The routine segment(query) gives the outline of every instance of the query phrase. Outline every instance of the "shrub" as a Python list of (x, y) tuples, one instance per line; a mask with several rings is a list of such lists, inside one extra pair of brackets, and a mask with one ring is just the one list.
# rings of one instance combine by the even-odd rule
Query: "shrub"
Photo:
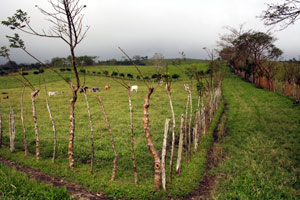
[(79, 72), (82, 73), (86, 73), (86, 70), (84, 69), (80, 69)]
[(66, 68), (67, 71), (73, 71), (69, 68)]
[(178, 79), (179, 77), (179, 75), (177, 74), (173, 74), (172, 77), (174, 79)]
[(135, 77), (139, 80), (140, 80), (140, 76), (138, 75)]
[(38, 71), (34, 71), (33, 74), (37, 75), (37, 74), (41, 73)]
[(22, 72), (22, 75), (26, 76), (24, 75), (29, 75), (29, 73), (27, 72)]
[(60, 68), (60, 71), (63, 72), (66, 70), (64, 68)]

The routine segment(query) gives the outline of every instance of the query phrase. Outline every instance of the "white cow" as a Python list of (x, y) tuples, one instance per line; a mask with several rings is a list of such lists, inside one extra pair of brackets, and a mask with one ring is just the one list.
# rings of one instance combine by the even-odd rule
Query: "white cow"
[(50, 96), (54, 96), (58, 95), (58, 91), (54, 91), (56, 92), (48, 92), (49, 97)]
[(131, 85), (131, 92), (135, 90), (137, 93), (138, 87), (137, 85), (133, 85), (132, 87)]

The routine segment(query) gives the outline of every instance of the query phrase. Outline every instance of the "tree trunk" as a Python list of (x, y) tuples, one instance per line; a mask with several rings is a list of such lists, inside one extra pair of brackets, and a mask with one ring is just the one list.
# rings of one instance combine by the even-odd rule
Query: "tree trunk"
[(286, 85), (286, 81), (283, 81), (282, 86), (282, 94), (285, 95), (285, 93), (286, 87), (285, 89)]
[(160, 157), (157, 151), (154, 146), (149, 129), (149, 115), (148, 111), (150, 104), (149, 106), (150, 97), (154, 90), (154, 88), (153, 87), (149, 87), (149, 90), (144, 100), (143, 110), (144, 112), (143, 120), (145, 136), (147, 141), (147, 145), (151, 154), (152, 154), (154, 162), (154, 173), (155, 171), (154, 177), (154, 181), (155, 189), (158, 190), (161, 188), (161, 162)]
[(178, 154), (177, 161), (176, 170), (176, 174), (178, 175), (180, 174), (181, 166), (182, 155), (183, 145), (184, 129), (184, 123), (185, 119), (183, 113), (181, 116), (180, 131), (180, 135), (178, 149)]
[(288, 89), (286, 95), (289, 96), (291, 95), (292, 87), (292, 81), (288, 81)]
[(46, 102), (47, 108), (49, 115), (50, 120), (52, 125), (53, 135), (53, 148), (52, 161), (54, 164), (56, 157), (56, 142), (57, 144), (56, 139), (56, 130), (54, 121), (50, 107), (48, 99), (48, 95), (46, 94), (48, 94), (47, 90), (46, 83), (44, 84), (45, 90)]
[(169, 129), (169, 125), (170, 119), (167, 118), (165, 124), (164, 135), (162, 151), (161, 161), (162, 177), (162, 184), (164, 191), (167, 191), (166, 182), (166, 161), (167, 145), (167, 140)]
[(21, 97), (21, 121), (23, 130), (23, 134), (24, 150), (25, 156), (28, 156), (27, 139), (26, 138), (26, 130), (24, 122), (23, 111), (23, 99), (25, 87), (25, 85), (22, 90)]
[(264, 88), (264, 79), (263, 75), (259, 75), (259, 86), (262, 88)]
[(69, 137), (68, 152), (69, 166), (72, 170), (74, 168), (74, 164), (73, 151), (74, 144), (75, 128), (75, 104), (77, 100), (77, 88), (71, 84), (72, 91), (73, 95), (72, 99), (70, 99), (70, 106), (69, 110), (70, 114), (70, 124)]
[[(300, 100), (299, 89), (299, 85), (296, 85), (296, 97), (299, 102)], [(0, 118), (0, 122), (1, 124), (1, 120)], [(1, 116), (0, 115), (0, 117), (1, 117)], [(0, 129), (0, 131), (1, 131), (1, 130)]]
[(35, 132), (36, 146), (36, 161), (39, 161), (40, 159), (39, 142), (39, 137), (38, 126), (36, 112), (35, 102), (35, 98), (37, 95), (39, 91), (40, 90), (37, 90), (32, 93), (31, 92), (32, 106), (33, 113), (34, 127)]
[(297, 98), (296, 91), (297, 89), (295, 81), (293, 84), (293, 97), (296, 98)]
[(106, 122), (110, 137), (112, 147), (114, 155), (113, 166), (111, 181), (114, 181), (115, 179), (117, 168), (117, 163), (118, 157), (115, 147), (115, 145), (113, 137), (112, 132), (108, 119), (104, 106), (102, 100), (100, 96), (98, 96), (98, 99), (100, 103), (102, 109)]
[(84, 90), (84, 94), (87, 105), (88, 114), (90, 123), (90, 127), (91, 139), (91, 160), (90, 173), (93, 174), (94, 158), (94, 142), (93, 127), (92, 119), (89, 105), (88, 100), (86, 93), (86, 90)]
[(133, 167), (134, 172), (134, 176), (135, 184), (139, 183), (138, 182), (138, 172), (135, 160), (134, 143), (134, 136), (133, 119), (133, 115), (132, 104), (130, 92), (130, 86), (128, 89), (128, 96), (130, 112), (130, 116), (131, 132), (131, 156)]
[(175, 147), (175, 130), (176, 126), (175, 115), (172, 102), (170, 88), (170, 83), (167, 83), (166, 86), (167, 93), (169, 98), (170, 107), (172, 114), (172, 124), (173, 122), (172, 131), (172, 142), (171, 151), (169, 167), (169, 181), (171, 184), (172, 180), (173, 164), (174, 151)]
[(1, 106), (1, 98), (0, 101), (0, 149), (2, 146), (2, 140), (3, 136), (2, 125), (2, 119)]
[(9, 122), (11, 123), (9, 123), (10, 129), (10, 150), (11, 152), (15, 152), (15, 127), (14, 116), (14, 112), (11, 106), (10, 108), (10, 118)]

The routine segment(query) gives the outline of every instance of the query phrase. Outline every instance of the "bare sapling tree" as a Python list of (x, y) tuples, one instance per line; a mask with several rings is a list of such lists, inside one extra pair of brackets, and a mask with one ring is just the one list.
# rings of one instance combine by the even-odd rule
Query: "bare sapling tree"
[(11, 106), (10, 108), (9, 122), (10, 132), (10, 150), (11, 152), (15, 152), (15, 121), (14, 112)]
[(52, 161), (54, 164), (56, 157), (56, 150), (57, 146), (56, 135), (56, 129), (54, 121), (51, 110), (48, 99), (48, 95), (47, 88), (45, 80), (44, 81), (45, 94), (46, 100), (46, 104), (49, 115), (50, 120), (52, 125), (53, 137), (53, 146)]
[[(140, 75), (148, 89), (148, 93), (146, 95), (144, 99), (143, 110), (143, 119), (142, 119), (144, 126), (144, 130), (147, 143), (149, 150), (152, 155), (154, 162), (154, 180), (155, 190), (157, 190), (161, 189), (161, 161), (160, 156), (158, 152), (154, 146), (151, 136), (149, 128), (149, 116), (150, 98), (151, 96), (154, 91), (154, 87), (148, 85), (143, 75), (139, 69), (136, 65), (134, 65), (136, 69)], [(126, 54), (124, 50), (122, 50), (119, 46), (119, 48), (124, 54), (127, 58), (131, 60), (131, 58)]]
[(92, 116), (90, 110), (90, 108), (87, 95), (86, 96), (86, 91), (87, 90), (83, 89), (84, 94), (87, 106), (88, 113), (90, 125), (90, 131), (91, 147), (91, 154), (90, 173), (93, 174), (94, 162), (94, 132), (93, 125)]
[[(127, 83), (126, 82), (123, 77), (121, 77), (121, 81), (119, 81), (113, 77), (112, 77), (114, 81), (115, 81), (125, 88), (127, 91), (129, 107), (130, 119), (131, 140), (131, 158), (133, 167), (134, 175), (134, 180), (135, 184), (138, 184), (138, 171), (135, 159), (135, 155), (134, 144), (135, 144), (134, 139), (134, 131), (133, 116), (133, 112), (131, 96), (131, 85)], [(134, 66), (136, 64), (130, 58), (130, 60)], [(122, 52), (126, 54), (120, 47), (119, 48)], [(119, 70), (117, 69), (116, 69), (119, 74), (120, 74)]]
[(7, 21), (2, 21), (2, 24), (7, 26), (14, 30), (17, 29), (25, 33), (41, 37), (52, 38), (58, 38), (63, 40), (69, 47), (71, 55), (72, 65), (76, 81), (74, 85), (70, 80), (69, 85), (72, 91), (73, 96), (70, 100), (70, 119), (69, 142), (68, 149), (69, 167), (72, 168), (74, 167), (73, 149), (74, 145), (75, 127), (75, 104), (77, 100), (77, 92), (80, 87), (80, 82), (79, 75), (77, 69), (77, 65), (75, 59), (75, 49), (78, 45), (85, 37), (89, 27), (84, 30), (83, 25), (83, 16), (81, 13), (86, 6), (80, 4), (80, 0), (48, 0), (54, 11), (47, 11), (37, 6), (41, 13), (48, 17), (48, 21), (52, 24), (48, 33), (43, 30), (41, 32), (37, 31), (32, 27), (30, 23), (30, 19), (27, 15), (27, 13), (17, 9), (17, 13), (13, 16), (9, 17)]
[(24, 146), (24, 150), (25, 156), (28, 156), (27, 139), (26, 138), (26, 130), (24, 120), (24, 114), (23, 99), (24, 93), (26, 86), (23, 86), (22, 92), (21, 95), (21, 120), (23, 131), (23, 136)]
[[(134, 139), (134, 131), (133, 116), (133, 112), (131, 94), (131, 85), (127, 83), (122, 76), (120, 80), (114, 78), (116, 77), (112, 76), (111, 77), (112, 79), (123, 87), (127, 90), (128, 99), (129, 107), (130, 127), (131, 133), (131, 157), (134, 174), (134, 180), (135, 184), (138, 184), (138, 170), (135, 159), (135, 152), (134, 148), (135, 144)], [(118, 47), (129, 59), (132, 63), (134, 66), (135, 64), (131, 58), (126, 54), (122, 48)], [(119, 70), (117, 68), (116, 71), (120, 74)]]
[(176, 170), (176, 174), (178, 175), (180, 174), (181, 166), (182, 155), (183, 147), (184, 132), (185, 128), (184, 123), (185, 119), (184, 114), (181, 115), (180, 130), (180, 135), (178, 147), (178, 154), (177, 159)]
[(280, 24), (281, 28), (281, 30), (286, 28), (290, 25), (294, 24), (299, 18), (300, 12), (300, 1), (298, 0), (284, 0), (280, 3), (273, 4), (267, 4), (268, 8), (267, 9), (263, 11), (262, 15), (260, 17), (263, 21), (266, 26), (272, 26), (278, 24)]
[(131, 156), (133, 167), (134, 172), (135, 184), (139, 183), (138, 182), (138, 172), (135, 160), (134, 142), (134, 135), (133, 118), (133, 113), (131, 97), (130, 91), (130, 87), (128, 87), (128, 97), (130, 113), (130, 119), (131, 135)]
[(170, 119), (167, 118), (165, 124), (164, 134), (163, 143), (161, 159), (162, 176), (162, 186), (164, 191), (167, 191), (166, 182), (166, 162), (167, 146), (167, 141), (169, 129), (169, 125)]
[(106, 112), (104, 106), (103, 102), (100, 96), (98, 96), (98, 99), (102, 110), (105, 118), (108, 130), (110, 137), (112, 147), (114, 155), (113, 166), (111, 181), (114, 181), (115, 179), (117, 168), (118, 155), (117, 154), (114, 141), (111, 128)]
[(0, 100), (0, 149), (2, 146), (2, 140), (3, 136), (2, 125), (2, 119), (1, 104), (1, 97)]

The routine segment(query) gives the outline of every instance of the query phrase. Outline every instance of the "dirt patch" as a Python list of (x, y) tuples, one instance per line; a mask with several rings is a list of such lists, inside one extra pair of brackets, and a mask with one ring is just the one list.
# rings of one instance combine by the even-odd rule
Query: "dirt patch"
[(217, 181), (217, 177), (209, 173), (210, 170), (218, 166), (218, 162), (220, 158), (218, 156), (215, 149), (215, 145), (218, 141), (220, 136), (223, 137), (227, 134), (226, 133), (224, 126), (225, 122), (223, 117), (224, 115), (227, 111), (227, 105), (225, 102), (223, 111), (220, 116), (218, 120), (218, 123), (213, 133), (213, 140), (207, 154), (207, 162), (205, 170), (205, 172), (198, 188), (197, 188), (188, 195), (182, 199), (187, 200), (191, 199), (196, 200), (200, 200), (209, 199), (211, 195), (211, 193)]
[(65, 187), (70, 195), (74, 198), (79, 199), (93, 200), (97, 200), (110, 199), (103, 193), (102, 192), (94, 193), (88, 191), (81, 185), (73, 183), (71, 183), (63, 179), (55, 177), (45, 174), (41, 171), (26, 167), (22, 165), (17, 164), (13, 162), (0, 157), (0, 162), (12, 168), (14, 168), (27, 174), (29, 177), (42, 182), (50, 184), (56, 187)]

